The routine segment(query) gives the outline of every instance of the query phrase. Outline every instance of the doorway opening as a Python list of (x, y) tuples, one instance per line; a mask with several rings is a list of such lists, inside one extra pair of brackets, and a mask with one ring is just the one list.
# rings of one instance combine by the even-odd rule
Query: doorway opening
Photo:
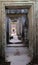
[[(20, 63), (20, 65), (22, 65), (22, 64), (24, 65), (31, 61), (31, 58), (30, 57), (31, 55), (29, 56), (29, 47), (31, 47), (29, 43), (29, 32), (32, 32), (30, 31), (31, 25), (32, 25), (32, 7), (30, 6), (28, 7), (28, 6), (14, 6), (14, 7), (13, 6), (5, 6), (5, 11), (6, 11), (6, 19), (8, 20), (6, 22), (8, 23), (6, 24), (6, 41), (7, 41), (7, 44), (6, 45), (7, 45), (5, 52), (6, 52), (6, 59), (7, 61), (11, 61), (11, 64), (13, 64), (13, 63), (15, 64), (15, 62), (16, 62), (16, 64), (19, 64)], [(28, 61), (26, 62), (26, 60)], [(14, 60), (14, 59), (16, 59)], [(21, 62), (20, 61), (21, 60)], [(14, 62), (14, 61), (16, 61)], [(29, 57), (28, 56), (29, 56)], [(8, 58), (7, 58), (8, 57)], [(13, 58), (12, 57), (13, 57)], [(12, 58), (12, 59), (11, 58)], [(23, 61), (23, 62), (22, 62)]]
[(21, 44), (21, 42), (24, 46), (28, 46), (29, 48), (29, 40), (28, 36), (29, 24), (29, 17), (28, 16), (29, 8), (21, 7), (17, 6), (19, 7), (6, 6), (5, 9), (6, 13), (6, 17), (7, 21), (5, 22), (7, 22), (6, 31), (6, 36), (7, 34), (6, 38), (7, 44), (14, 44), (12, 43), (17, 44)]

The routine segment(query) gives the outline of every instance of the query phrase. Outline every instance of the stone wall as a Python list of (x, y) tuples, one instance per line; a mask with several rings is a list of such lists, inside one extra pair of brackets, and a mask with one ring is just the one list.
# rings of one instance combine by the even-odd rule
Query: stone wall
[(20, 2), (25, 1), (23, 2), (32, 1), (37, 1), (35, 0), (0, 0), (0, 2), (2, 2), (6, 1), (4, 2), (9, 1), (15, 1), (19, 2), (22, 1)]
[(2, 39), (2, 26), (1, 15), (1, 1), (0, 3), (0, 53), (1, 55), (1, 51)]
[(36, 55), (38, 61), (38, 2), (36, 2), (35, 5), (35, 15), (36, 27)]

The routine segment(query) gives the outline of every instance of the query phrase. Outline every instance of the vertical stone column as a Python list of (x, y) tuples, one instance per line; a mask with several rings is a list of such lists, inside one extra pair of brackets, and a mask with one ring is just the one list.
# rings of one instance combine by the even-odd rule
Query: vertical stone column
[(30, 56), (33, 57), (33, 16), (32, 18), (33, 14), (33, 6), (31, 6), (29, 10), (28, 16), (29, 20), (29, 37), (28, 35), (29, 39), (29, 46), (30, 52)]
[(36, 0), (35, 7), (35, 15), (36, 27), (36, 44), (35, 48), (36, 50), (35, 54), (37, 62), (36, 60), (37, 64), (38, 62), (38, 2)]
[(0, 1), (0, 57), (2, 54), (2, 21), (1, 18), (2, 20), (1, 11), (1, 5), (2, 5)]
[(1, 5), (2, 4), (1, 6), (2, 10), (1, 14), (2, 16), (1, 15), (2, 19), (2, 56), (5, 57), (5, 53), (6, 41), (6, 18), (5, 7), (4, 3), (2, 1)]

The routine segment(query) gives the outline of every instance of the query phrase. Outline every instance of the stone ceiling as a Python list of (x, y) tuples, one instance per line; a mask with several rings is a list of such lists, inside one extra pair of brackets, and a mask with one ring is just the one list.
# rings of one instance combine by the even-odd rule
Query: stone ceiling
[(1, 2), (6, 1), (11, 1), (16, 2), (14, 1), (18, 2), (22, 2), (23, 1), (23, 2), (27, 1), (25, 2), (30, 1), (38, 1), (38, 0), (4, 0), (0, 0), (0, 2), (3, 1)]

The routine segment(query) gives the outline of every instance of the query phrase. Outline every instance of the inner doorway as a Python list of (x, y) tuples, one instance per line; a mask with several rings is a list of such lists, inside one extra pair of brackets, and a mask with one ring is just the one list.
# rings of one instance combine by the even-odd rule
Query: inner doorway
[[(12, 8), (12, 6), (10, 7), (5, 7), (6, 14), (7, 22), (6, 34), (7, 34), (6, 38), (7, 40), (7, 44), (19, 43), (20, 41), (20, 43), (23, 42), (24, 43), (24, 47), (26, 43), (27, 46), (29, 46), (29, 42), (28, 33), (29, 26), (28, 13), (29, 9), (27, 8), (28, 9), (24, 8), (16, 7), (18, 8)], [(17, 41), (16, 42), (12, 39), (15, 38), (16, 38)], [(18, 37), (18, 41), (17, 39)]]

